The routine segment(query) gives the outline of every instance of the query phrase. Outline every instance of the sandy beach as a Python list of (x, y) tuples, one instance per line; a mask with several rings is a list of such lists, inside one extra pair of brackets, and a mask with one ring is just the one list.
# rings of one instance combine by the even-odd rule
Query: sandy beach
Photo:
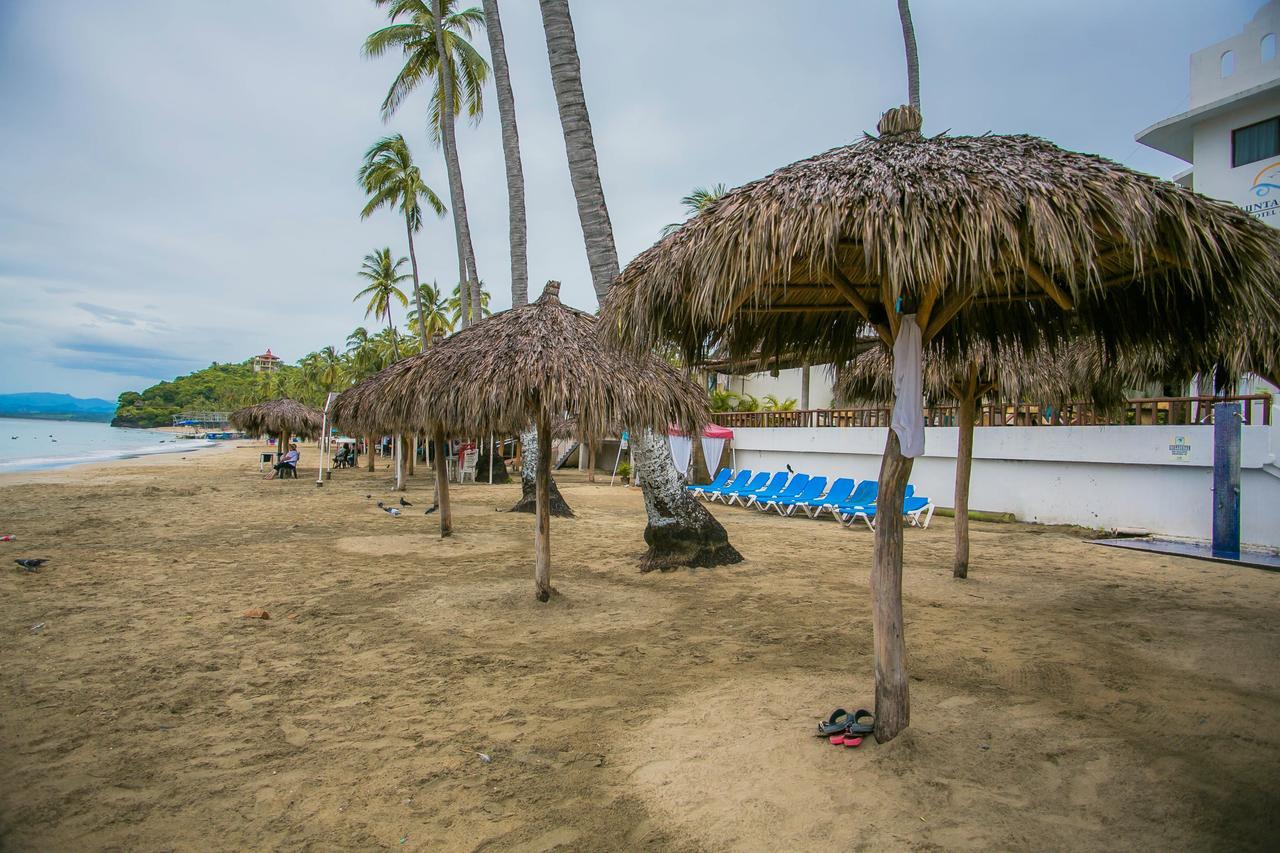
[(952, 581), (950, 520), (906, 533), (905, 599), (913, 726), (893, 743), (841, 750), (811, 735), (815, 721), (835, 707), (871, 707), (870, 533), (735, 509), (714, 509), (747, 561), (735, 567), (643, 575), (635, 569), (644, 521), (640, 491), (587, 483), (577, 471), (558, 476), (577, 519), (553, 521), (553, 583), (561, 594), (546, 606), (532, 600), (532, 517), (498, 512), (515, 501), (518, 486), (455, 486), (455, 537), (439, 540), (428, 475), (411, 478), (406, 515), (389, 519), (373, 502), (393, 498), (388, 472), (340, 471), (321, 489), (311, 480), (263, 482), (252, 445), (0, 479), (5, 556), (48, 556), (39, 574), (18, 573), (9, 558), (0, 580), (0, 792), (0, 847), (6, 850), (507, 849), (833, 850), (880, 849), (1262, 850), (1275, 844), (1280, 800), (1280, 575), (1088, 545), (1085, 530), (975, 523), (970, 581)]

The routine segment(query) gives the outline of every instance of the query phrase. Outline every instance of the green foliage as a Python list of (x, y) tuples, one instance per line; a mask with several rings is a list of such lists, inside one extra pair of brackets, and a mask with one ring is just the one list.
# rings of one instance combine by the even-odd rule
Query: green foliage
[(624, 480), (630, 478), (632, 473), (632, 467), (630, 463), (626, 462), (620, 462), (617, 467), (617, 475)]
[[(431, 0), (374, 0), (378, 5), (385, 8), (391, 23), (369, 35), (364, 44), (364, 55), (374, 58), (389, 54), (402, 56), (404, 62), (381, 105), (383, 119), (388, 120), (411, 93), (420, 87), (430, 87), (429, 127), (433, 140), (438, 143), (441, 137), (443, 115), (441, 94), (443, 75), (439, 73), (440, 61)], [(484, 15), (479, 7), (458, 9), (455, 0), (447, 0), (442, 4), (445, 54), (450, 64), (453, 87), (453, 111), (455, 115), (466, 114), (476, 123), (483, 113), (483, 91), (490, 70), (487, 62), (470, 42), (474, 28), (484, 29)]]
[(253, 373), (251, 360), (238, 364), (212, 364), (208, 367), (170, 381), (161, 382), (141, 392), (126, 391), (119, 396), (113, 424), (120, 426), (152, 427), (170, 425), (174, 415), (184, 411), (229, 411), (274, 397), (299, 383), (301, 368), (285, 365), (273, 373)]
[[(739, 393), (729, 390), (715, 390), (709, 392), (709, 409), (713, 412), (748, 412), (759, 411), (761, 407), (761, 401), (752, 395)], [(793, 408), (795, 401), (791, 401)]]
[(789, 398), (781, 400), (773, 394), (768, 394), (763, 398), (762, 407), (764, 411), (791, 411), (796, 409), (798, 402), (795, 398)]

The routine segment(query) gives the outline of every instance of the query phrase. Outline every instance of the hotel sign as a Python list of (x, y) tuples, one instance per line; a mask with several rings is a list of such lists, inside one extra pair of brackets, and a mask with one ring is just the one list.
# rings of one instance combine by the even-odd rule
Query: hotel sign
[(1256, 218), (1270, 221), (1266, 223), (1280, 228), (1280, 189), (1280, 161), (1273, 161), (1256, 174), (1249, 189), (1247, 200), (1240, 205), (1245, 211)]

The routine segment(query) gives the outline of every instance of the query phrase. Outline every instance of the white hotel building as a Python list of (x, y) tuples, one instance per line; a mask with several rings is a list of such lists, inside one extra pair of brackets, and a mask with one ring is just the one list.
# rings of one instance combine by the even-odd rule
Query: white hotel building
[[(1273, 0), (1261, 8), (1239, 34), (1193, 53), (1190, 60), (1189, 110), (1156, 123), (1137, 134), (1136, 139), (1143, 144), (1186, 161), (1192, 166), (1174, 179), (1200, 193), (1236, 204), (1272, 227), (1280, 228), (1280, 58), (1277, 54), (1277, 40), (1280, 29), (1280, 2)], [(1266, 382), (1251, 376), (1242, 383), (1241, 392), (1277, 390)]]
[(1280, 2), (1272, 1), (1261, 8), (1240, 34), (1191, 54), (1189, 109), (1143, 130), (1135, 137), (1142, 144), (1184, 160), (1192, 166), (1174, 179), (1203, 194), (1235, 203), (1274, 227), (1280, 227), (1280, 59), (1277, 55), (1277, 34), (1280, 30)]

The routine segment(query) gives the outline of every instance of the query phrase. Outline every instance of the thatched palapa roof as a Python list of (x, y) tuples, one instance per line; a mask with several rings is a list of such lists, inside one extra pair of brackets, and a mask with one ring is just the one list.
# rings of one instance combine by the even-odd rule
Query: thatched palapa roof
[(602, 315), (616, 338), (641, 348), (672, 340), (698, 361), (706, 347), (720, 345), (730, 357), (819, 351), (829, 358), (851, 358), (850, 344), (873, 323), (887, 339), (898, 307), (924, 321), (927, 340), (964, 311), (1000, 304), (1006, 310), (986, 315), (975, 331), (988, 340), (1007, 334), (1032, 345), (1037, 337), (1070, 338), (1066, 316), (1115, 347), (1175, 337), (1188, 347), (1212, 339), (1225, 314), (1233, 312), (1274, 326), (1279, 316), (1280, 236), (1239, 209), (1097, 156), (1071, 152), (1031, 135), (921, 136), (919, 111), (906, 106), (884, 114), (879, 135), (798, 162), (725, 194), (689, 222), (635, 258), (618, 277)]
[(338, 396), (331, 410), (337, 423), (351, 430), (365, 426), (457, 435), (517, 434), (530, 426), (539, 407), (550, 416), (574, 418), (576, 434), (601, 436), (619, 427), (664, 429), (672, 422), (696, 428), (706, 421), (706, 394), (666, 362), (649, 353), (636, 358), (601, 343), (595, 316), (563, 305), (558, 298), (559, 282), (549, 282), (542, 296), (531, 304), (497, 313), (432, 345), (423, 353), (407, 358)]
[[(1059, 406), (1071, 402), (1087, 402), (1100, 409), (1115, 409), (1126, 402), (1126, 390), (1154, 382), (1161, 384), (1187, 382), (1197, 369), (1165, 357), (1155, 348), (1118, 354), (1108, 353), (1095, 339), (1079, 338), (1054, 345), (1042, 343), (1028, 349), (1016, 343), (997, 348), (981, 341), (964, 346), (945, 346), (938, 339), (925, 350), (923, 362), (924, 393), (932, 402), (959, 398), (971, 378), (977, 381), (979, 397), (992, 394), (1002, 402), (1031, 401)], [(845, 364), (834, 366), (836, 395), (839, 399), (886, 403), (893, 402), (892, 360), (887, 350), (878, 345)]]
[(318, 410), (287, 398), (279, 398), (240, 409), (230, 414), (229, 419), (233, 426), (245, 433), (275, 435), (285, 432), (304, 438), (311, 439), (318, 437), (322, 431), (323, 414)]

